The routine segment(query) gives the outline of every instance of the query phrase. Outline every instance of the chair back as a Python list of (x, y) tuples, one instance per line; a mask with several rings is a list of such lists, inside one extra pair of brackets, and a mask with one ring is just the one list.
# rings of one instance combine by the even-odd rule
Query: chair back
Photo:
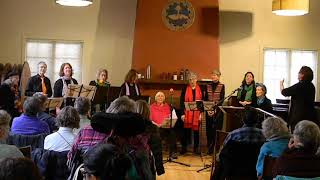
[(262, 179), (266, 180), (271, 179), (273, 179), (272, 169), (275, 163), (277, 158), (275, 157), (269, 156), (265, 156), (264, 159), (263, 168)]
[(29, 135), (24, 135), (14, 134), (10, 133), (7, 139), (7, 144), (12, 145), (14, 145), (18, 147), (18, 148), (26, 146), (31, 146), (31, 148), (32, 150), (38, 148), (43, 148), (44, 146), (44, 140), (45, 138), (48, 134)]
[(41, 174), (47, 180), (65, 180), (69, 177), (70, 171), (67, 166), (67, 157), (68, 151), (60, 152), (42, 149), (38, 148), (33, 151), (32, 152), (32, 159), (38, 167)]
[(20, 147), (19, 149), (22, 153), (24, 156), (25, 157), (31, 159), (31, 146), (30, 145), (28, 146)]

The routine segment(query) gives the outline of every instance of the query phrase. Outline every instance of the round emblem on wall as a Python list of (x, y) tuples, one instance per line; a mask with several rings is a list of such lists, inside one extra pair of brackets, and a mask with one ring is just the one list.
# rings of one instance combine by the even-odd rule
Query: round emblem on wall
[(177, 31), (182, 31), (187, 29), (188, 28), (193, 24), (195, 16), (194, 8), (190, 2), (186, 0), (170, 0), (167, 5), (163, 8), (162, 13), (162, 19), (164, 23), (170, 30)]

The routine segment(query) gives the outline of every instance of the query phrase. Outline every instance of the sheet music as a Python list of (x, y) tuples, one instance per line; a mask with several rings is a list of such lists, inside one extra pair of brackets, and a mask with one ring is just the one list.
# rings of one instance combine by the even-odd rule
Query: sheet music
[(96, 88), (97, 90), (96, 86), (84, 85), (82, 85), (82, 87), (81, 91), (79, 95), (79, 97), (85, 97), (91, 100), (93, 100), (94, 96), (96, 92)]
[[(171, 118), (169, 117), (167, 118), (165, 118), (160, 127), (163, 128), (170, 128), (170, 124)], [(172, 123), (171, 128), (172, 128), (174, 127), (176, 123), (178, 118), (176, 114), (175, 110), (172, 110)]]
[(75, 97), (73, 98), (79, 97), (79, 94), (81, 90), (82, 85), (74, 84), (69, 84), (68, 87), (67, 91), (64, 97)]
[(198, 110), (197, 107), (197, 106), (196, 102), (184, 102), (185, 106), (186, 111), (187, 110), (194, 111)]
[(63, 102), (63, 98), (48, 98), (46, 102), (45, 101), (45, 105), (46, 109), (55, 109), (57, 107), (61, 107), (61, 106)]

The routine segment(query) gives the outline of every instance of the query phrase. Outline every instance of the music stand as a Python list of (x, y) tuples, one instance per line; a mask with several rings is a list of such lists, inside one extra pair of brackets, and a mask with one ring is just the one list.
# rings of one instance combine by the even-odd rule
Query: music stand
[[(215, 109), (216, 105), (217, 104), (211, 101), (206, 101), (198, 100), (194, 102), (185, 102), (185, 106), (187, 110), (194, 111), (201, 111), (203, 114), (203, 112), (212, 111)], [(200, 150), (200, 156), (201, 160), (204, 164), (204, 167), (196, 171), (198, 172), (198, 173), (202, 171), (211, 167), (211, 165), (210, 164), (206, 164), (203, 158), (201, 148), (202, 147), (206, 144), (207, 144), (207, 139), (201, 140), (201, 138), (200, 137), (203, 136), (203, 135), (204, 131), (200, 131), (200, 128), (199, 131), (199, 136)], [(204, 122), (205, 126), (204, 124), (205, 127), (201, 127), (204, 128), (206, 128), (206, 120), (204, 119), (202, 119), (202, 125)], [(205, 134), (204, 134), (205, 137), (207, 135)]]
[(45, 108), (50, 110), (51, 109), (55, 109), (57, 107), (61, 107), (62, 104), (64, 99), (62, 98), (48, 98), (46, 102), (45, 103)]
[[(85, 97), (89, 99), (90, 100), (92, 100), (95, 94), (96, 90), (96, 86), (72, 84), (69, 84), (68, 87), (66, 94), (64, 95), (65, 101), (66, 99), (65, 104), (68, 105), (73, 104), (75, 99), (78, 97)], [(70, 104), (67, 104), (67, 100), (69, 103), (68, 99), (70, 100)]]
[[(177, 120), (175, 120), (174, 124), (173, 121), (173, 97), (171, 93), (170, 100), (170, 116), (169, 120), (166, 121), (169, 121), (169, 127), (172, 132), (172, 129), (174, 126)], [(191, 165), (184, 163), (176, 161), (175, 162), (171, 156), (170, 156), (170, 152), (168, 157), (167, 160), (166, 160), (162, 163), (164, 164), (169, 162), (178, 164), (183, 165), (189, 167), (191, 167)]]
[[(100, 87), (97, 87), (94, 97), (92, 101), (93, 105), (99, 105), (100, 106), (100, 110), (101, 112), (102, 108), (104, 108), (103, 110), (105, 111), (109, 104), (109, 92), (110, 86), (105, 86), (107, 87), (102, 86), (98, 86)], [(93, 107), (95, 106), (91, 106)]]

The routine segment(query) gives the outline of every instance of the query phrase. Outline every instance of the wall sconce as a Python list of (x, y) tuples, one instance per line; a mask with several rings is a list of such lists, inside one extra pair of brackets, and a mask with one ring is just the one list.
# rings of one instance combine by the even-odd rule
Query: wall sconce
[(56, 0), (56, 3), (64, 6), (69, 6), (82, 7), (90, 5), (93, 3), (93, 0)]
[(307, 14), (309, 11), (309, 0), (273, 0), (272, 3), (272, 13), (273, 13), (280, 16), (301, 16)]

